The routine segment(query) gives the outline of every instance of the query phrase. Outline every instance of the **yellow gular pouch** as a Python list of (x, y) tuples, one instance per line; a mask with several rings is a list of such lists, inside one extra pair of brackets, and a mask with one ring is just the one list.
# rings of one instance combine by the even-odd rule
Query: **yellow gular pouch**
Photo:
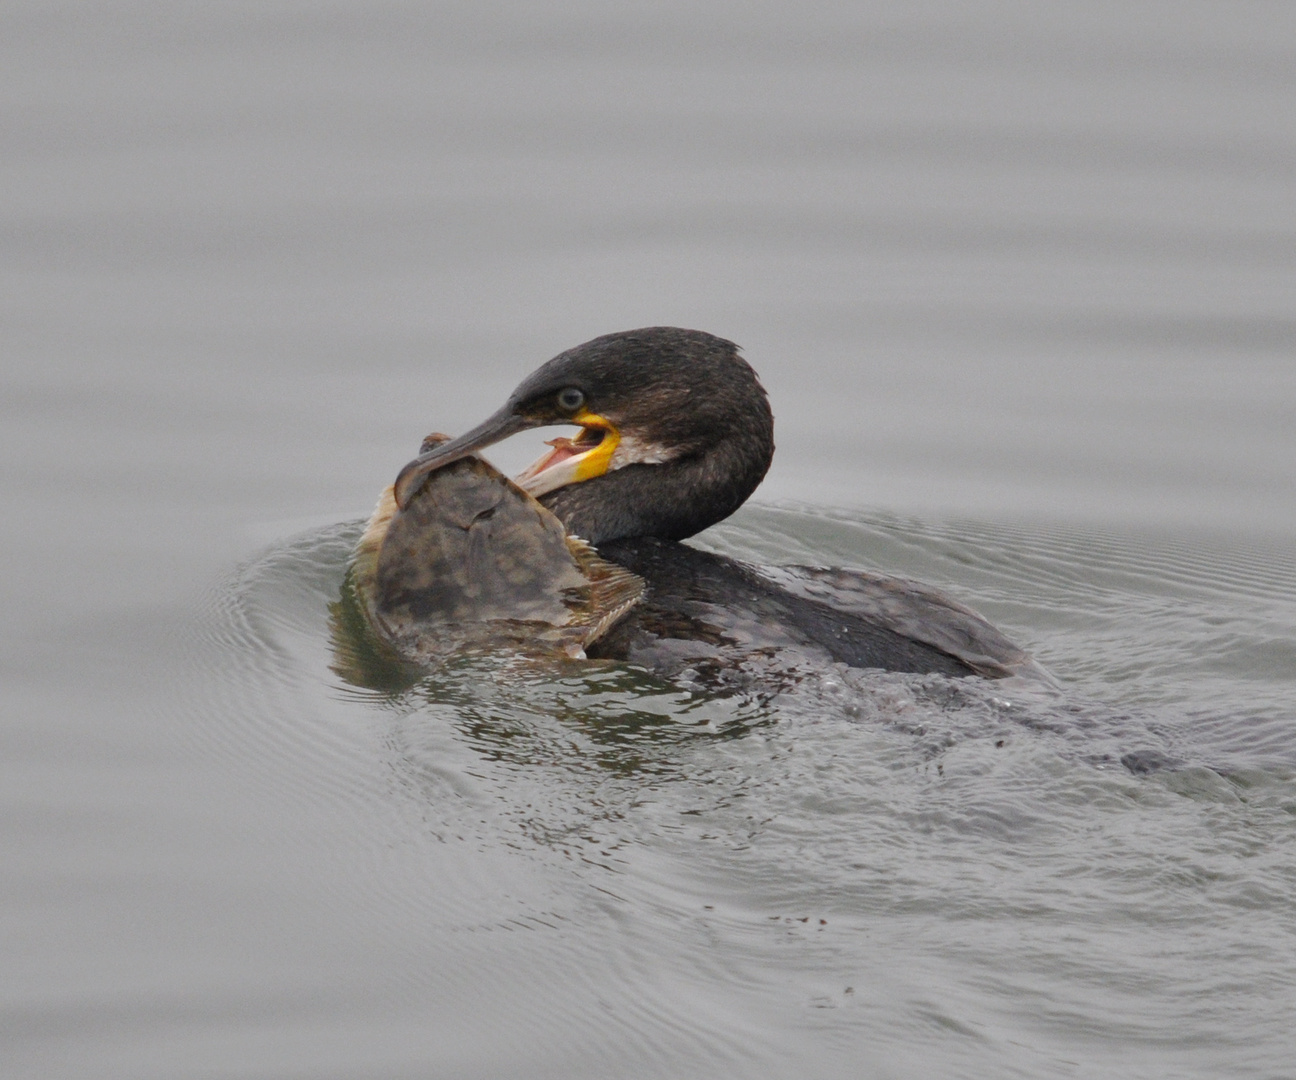
[(604, 475), (609, 469), (620, 440), (620, 434), (616, 426), (603, 417), (587, 411), (583, 411), (574, 417), (575, 422), (581, 425), (582, 429), (575, 443), (579, 445), (596, 437), (598, 441), (592, 448), (580, 454), (576, 480), (584, 480)]
[(567, 533), (559, 520), (524, 490), (482, 459), (471, 455), (433, 471), (404, 509), (398, 508), (388, 488), (356, 550), (351, 571), (351, 585), (374, 633), (405, 659), (426, 665), (466, 651), (507, 650), (536, 657), (579, 658), (638, 602), (645, 586), (637, 575), (600, 557), (591, 546)]
[(552, 449), (517, 476), (517, 483), (529, 494), (538, 497), (565, 486), (604, 475), (613, 467), (615, 455), (622, 437), (616, 425), (602, 416), (583, 410), (571, 417), (571, 422), (582, 427), (576, 438), (559, 437), (546, 442)]

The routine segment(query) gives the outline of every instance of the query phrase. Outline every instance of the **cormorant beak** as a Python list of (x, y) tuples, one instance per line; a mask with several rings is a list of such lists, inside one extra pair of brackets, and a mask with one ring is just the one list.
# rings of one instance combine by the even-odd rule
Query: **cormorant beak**
[(514, 434), (539, 425), (537, 421), (515, 414), (505, 406), (469, 432), (421, 454), (402, 468), (394, 484), (394, 497), (399, 508), (404, 509), (421, 488), (430, 473)]
[(394, 484), (394, 497), (399, 508), (404, 509), (421, 488), (430, 473), (438, 469), (519, 432), (556, 423), (580, 424), (581, 430), (575, 439), (560, 437), (547, 442), (552, 449), (515, 478), (516, 483), (535, 498), (565, 485), (598, 476), (608, 471), (620, 438), (619, 430), (606, 418), (584, 410), (566, 420), (536, 419), (515, 413), (505, 406), (471, 431), (423, 453), (403, 467)]

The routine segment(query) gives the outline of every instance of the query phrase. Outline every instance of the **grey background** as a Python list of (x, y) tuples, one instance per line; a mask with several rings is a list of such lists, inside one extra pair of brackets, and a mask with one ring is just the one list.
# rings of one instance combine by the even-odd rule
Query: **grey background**
[[(785, 831), (743, 859), (742, 816), (687, 845), (675, 832), (707, 788), (585, 788), (587, 760), (511, 773), (450, 705), (377, 705), (331, 678), (322, 611), (342, 564), (324, 529), (362, 516), (428, 430), (463, 431), (544, 358), (599, 333), (662, 322), (706, 329), (740, 342), (774, 399), (779, 455), (751, 513), (710, 542), (753, 558), (885, 562), (984, 606), (1088, 694), (1208, 712), (1220, 745), (1289, 762), (1296, 470), (1296, 8), (1287, 2), (1009, 3), (78, 3), (9, 1), (0, 11), (0, 459), (3, 961), (0, 1061), (11, 1076), (958, 1075), (1242, 1075), (1271, 1076), (1292, 1058), (1291, 772), (1256, 765), (1249, 805), (1212, 772), (1146, 785), (1069, 765), (1049, 747), (999, 773), (967, 749), (964, 789), (944, 795), (883, 728), (785, 724), (759, 739), (680, 765), (682, 776), (749, 776), (740, 793)], [(534, 820), (621, 843), (620, 908), (595, 870), (518, 836)], [(490, 715), (533, 717), (540, 762), (561, 762), (571, 733), (550, 687)], [(851, 928), (846, 938), (768, 937), (770, 921), (815, 911)], [(534, 454), (538, 435), (497, 455), (514, 468)], [(813, 1012), (852, 984), (857, 1011)], [(887, 872), (852, 879), (843, 851)], [(624, 836), (593, 815), (594, 804), (619, 808)]]

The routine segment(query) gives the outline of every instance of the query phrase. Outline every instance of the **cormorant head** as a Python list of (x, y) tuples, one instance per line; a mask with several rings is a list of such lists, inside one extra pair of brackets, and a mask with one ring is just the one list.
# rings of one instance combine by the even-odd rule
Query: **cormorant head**
[(404, 467), (395, 484), (396, 501), (404, 507), (431, 471), (525, 429), (553, 425), (572, 425), (580, 428), (575, 438), (554, 438), (551, 450), (517, 477), (517, 483), (552, 509), (570, 530), (595, 543), (620, 537), (647, 535), (679, 540), (727, 516), (750, 495), (767, 471), (773, 452), (772, 417), (764, 389), (733, 343), (700, 331), (655, 327), (602, 336), (554, 357), (523, 381), (502, 408), (473, 430), (420, 456)]

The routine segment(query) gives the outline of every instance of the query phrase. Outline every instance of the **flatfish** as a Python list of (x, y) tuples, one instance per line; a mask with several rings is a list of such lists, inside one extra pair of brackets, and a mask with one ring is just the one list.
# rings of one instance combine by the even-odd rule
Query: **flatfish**
[[(350, 586), (374, 633), (404, 660), (430, 664), (464, 651), (507, 650), (534, 656), (578, 658), (638, 603), (644, 591), (643, 581), (632, 572), (602, 558), (589, 543), (568, 534), (555, 515), (484, 460), (472, 455), (436, 470), (402, 510), (388, 487), (359, 542), (351, 569)], [(445, 440), (445, 436), (428, 436), (423, 452)]]

